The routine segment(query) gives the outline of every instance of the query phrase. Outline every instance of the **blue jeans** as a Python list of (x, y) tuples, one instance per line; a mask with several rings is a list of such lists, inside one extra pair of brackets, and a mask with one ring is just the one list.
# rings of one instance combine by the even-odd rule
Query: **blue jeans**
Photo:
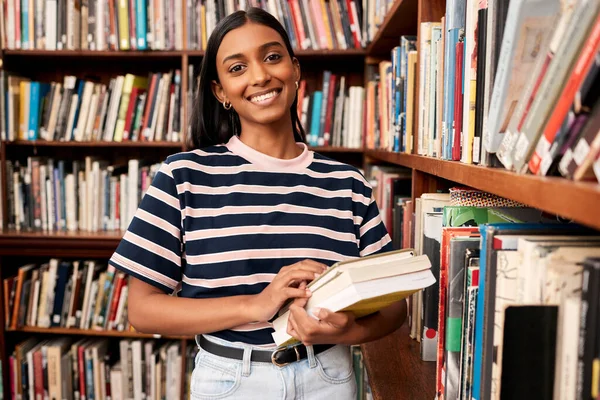
[[(236, 360), (213, 355), (200, 348), (195, 360), (195, 366), (191, 379), (191, 399), (196, 400), (214, 399), (267, 400), (356, 400), (356, 384), (352, 364), (352, 356), (348, 346), (337, 345), (315, 356), (311, 345), (307, 348), (308, 358), (280, 367), (270, 363), (249, 361), (253, 346), (239, 345), (238, 347), (244, 349), (244, 360)], [(211, 337), (210, 340), (219, 344), (233, 346), (227, 342)]]

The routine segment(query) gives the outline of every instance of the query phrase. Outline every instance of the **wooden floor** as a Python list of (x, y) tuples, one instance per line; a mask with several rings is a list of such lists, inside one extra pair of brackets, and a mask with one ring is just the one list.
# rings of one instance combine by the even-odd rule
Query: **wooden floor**
[(366, 344), (362, 346), (366, 365), (371, 383), (374, 399), (379, 400), (433, 400), (435, 391), (435, 362), (425, 362), (420, 359), (420, 343), (410, 338), (408, 325), (406, 322), (398, 331), (380, 340)]

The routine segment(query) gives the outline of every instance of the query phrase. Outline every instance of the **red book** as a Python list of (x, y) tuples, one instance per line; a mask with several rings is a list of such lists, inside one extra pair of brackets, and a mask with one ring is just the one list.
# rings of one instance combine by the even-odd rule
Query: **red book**
[(111, 302), (107, 319), (108, 323), (107, 324), (107, 329), (110, 330), (114, 329), (114, 324), (113, 324), (116, 314), (121, 293), (122, 289), (126, 282), (126, 280), (122, 274), (118, 273), (116, 279), (114, 293)]
[(331, 143), (331, 135), (333, 123), (333, 111), (336, 98), (335, 93), (337, 76), (333, 74), (330, 77), (328, 95), (327, 94), (326, 116), (324, 130), (324, 146), (329, 146)]
[(152, 119), (151, 118), (152, 101), (156, 93), (159, 78), (159, 74), (152, 74), (152, 76), (147, 95), (146, 100), (145, 108), (142, 120), (140, 126), (140, 130), (138, 135), (139, 141), (146, 141), (149, 139), (144, 136), (144, 129), (147, 125), (148, 118)]
[(290, 10), (293, 15), (293, 19), (295, 23), (296, 36), (298, 39), (298, 44), (300, 49), (305, 49), (306, 38), (306, 34), (304, 28), (301, 11), (300, 12), (298, 0), (289, 0)]
[(38, 350), (33, 353), (34, 375), (34, 386), (35, 398), (38, 399), (38, 398), (43, 399), (44, 397), (44, 375), (43, 371), (42, 350), (39, 346)]
[(352, 0), (346, 0), (347, 9), (348, 17), (352, 34), (354, 41), (354, 47), (358, 49), (360, 49), (362, 46), (359, 38), (357, 29), (359, 29), (359, 25), (358, 21), (356, 21), (354, 17), (354, 13), (352, 11)]
[(133, 87), (131, 92), (126, 115), (125, 120), (125, 125), (123, 135), (123, 141), (127, 141), (131, 140), (130, 133), (133, 117), (133, 112), (137, 104), (137, 99), (139, 95), (145, 92), (145, 89), (141, 89), (139, 88)]
[(86, 378), (85, 355), (85, 346), (78, 346), (77, 350), (78, 352), (78, 361), (79, 375), (80, 395), (82, 399), (86, 397)]
[(537, 174), (543, 156), (548, 153), (550, 147), (553, 142), (555, 137), (564, 121), (579, 89), (590, 69), (594, 61), (600, 46), (600, 14), (597, 18), (591, 33), (583, 46), (582, 50), (569, 78), (560, 95), (557, 103), (547, 122), (543, 132), (543, 136), (539, 139), (535, 150), (529, 162), (529, 168), (533, 174)]
[(460, 160), (461, 156), (461, 135), (462, 127), (463, 105), (463, 66), (464, 46), (464, 42), (461, 41), (456, 44), (456, 64), (455, 87), (455, 92), (454, 97), (455, 101), (453, 129), (452, 160)]

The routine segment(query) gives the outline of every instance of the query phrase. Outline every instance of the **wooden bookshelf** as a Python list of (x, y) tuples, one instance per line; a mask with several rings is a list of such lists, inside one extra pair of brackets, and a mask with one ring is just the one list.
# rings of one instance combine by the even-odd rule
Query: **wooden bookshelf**
[(58, 335), (69, 335), (90, 336), (105, 337), (124, 338), (147, 339), (157, 339), (180, 340), (192, 340), (195, 338), (191, 336), (171, 336), (152, 334), (146, 334), (137, 332), (129, 331), (96, 330), (88, 329), (62, 328), (55, 327), (51, 328), (29, 327), (23, 327), (15, 329), (7, 329), (6, 332), (15, 334), (22, 333), (32, 333)]
[(16, 141), (3, 141), (1, 146), (7, 146), (7, 148), (30, 147), (43, 147), (66, 148), (101, 148), (105, 147), (114, 148), (164, 148), (181, 149), (182, 145), (180, 142), (152, 141), (145, 141), (141, 142), (137, 141), (113, 142), (103, 141), (84, 142), (70, 141), (60, 142), (62, 141), (52, 141), (36, 140), (32, 141), (24, 140), (18, 140)]
[(414, 155), (395, 153), (377, 150), (368, 150), (364, 153), (369, 158), (414, 169), (444, 179), (517, 201), (536, 208), (568, 218), (596, 229), (600, 229), (600, 213), (598, 209), (600, 202), (600, 184), (588, 182), (574, 182), (560, 177), (542, 177), (530, 175), (522, 175), (497, 168), (490, 168)]
[(367, 56), (384, 56), (388, 58), (392, 48), (400, 44), (400, 36), (405, 35), (416, 35), (418, 24), (417, 14), (418, 14), (419, 0), (395, 0), (382, 24), (379, 28), (373, 40), (366, 49)]
[(122, 232), (118, 231), (84, 232), (53, 231), (49, 232), (40, 231), (24, 232), (4, 230), (0, 235), (0, 256), (17, 256), (21, 255), (32, 256), (65, 257), (106, 258), (111, 256), (122, 237)]

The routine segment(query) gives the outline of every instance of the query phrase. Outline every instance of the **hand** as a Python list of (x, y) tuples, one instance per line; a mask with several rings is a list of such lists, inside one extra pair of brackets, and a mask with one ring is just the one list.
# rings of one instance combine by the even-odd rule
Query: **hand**
[(291, 298), (302, 298), (307, 299), (311, 295), (310, 291), (306, 289), (306, 284), (314, 279), (326, 270), (327, 266), (312, 260), (304, 260), (291, 265), (283, 267), (268, 286), (260, 293), (254, 296), (251, 306), (257, 322), (262, 322), (269, 321), (277, 312), (286, 301)]
[(339, 312), (335, 313), (325, 309), (315, 309), (314, 313), (318, 320), (308, 315), (304, 307), (307, 300), (298, 298), (294, 302), (290, 307), (290, 315), (288, 321), (287, 333), (304, 343), (306, 346), (316, 344), (349, 344), (353, 341), (347, 339), (348, 333), (356, 327), (355, 318), (353, 314), (349, 312)]

